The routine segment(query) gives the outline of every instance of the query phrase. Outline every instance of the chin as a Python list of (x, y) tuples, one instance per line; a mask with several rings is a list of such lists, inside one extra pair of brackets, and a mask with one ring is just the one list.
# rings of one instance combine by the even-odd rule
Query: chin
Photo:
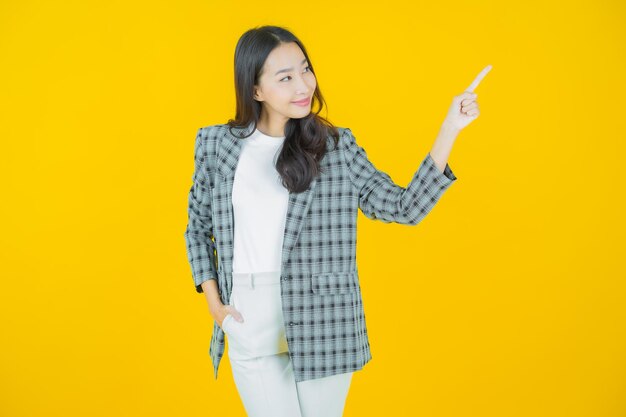
[(295, 113), (289, 115), (290, 118), (295, 119), (303, 118), (309, 115), (311, 111), (310, 109), (306, 109), (299, 112)]

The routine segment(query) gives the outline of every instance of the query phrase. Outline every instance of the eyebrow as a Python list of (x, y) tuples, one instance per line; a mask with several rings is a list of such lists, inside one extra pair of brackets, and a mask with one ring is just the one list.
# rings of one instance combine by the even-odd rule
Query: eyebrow
[[(276, 72), (275, 75), (277, 75), (281, 73), (293, 71), (294, 69), (295, 68), (292, 67), (288, 68), (282, 69)], [(305, 63), (307, 60), (306, 58), (302, 60), (301, 65)]]

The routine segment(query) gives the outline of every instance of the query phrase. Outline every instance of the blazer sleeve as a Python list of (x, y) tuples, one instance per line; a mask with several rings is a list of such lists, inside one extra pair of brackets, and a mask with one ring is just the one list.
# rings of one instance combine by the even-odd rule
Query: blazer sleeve
[(438, 169), (429, 153), (425, 157), (406, 188), (394, 183), (388, 174), (376, 168), (368, 158), (365, 150), (359, 145), (350, 129), (345, 128), (343, 132), (343, 152), (352, 183), (358, 192), (360, 209), (368, 218), (388, 223), (392, 222), (410, 225), (416, 225), (428, 214), (442, 195), (457, 179), (447, 163), (443, 173)]
[(188, 221), (185, 234), (188, 261), (189, 261), (195, 286), (197, 293), (203, 293), (200, 283), (212, 279), (217, 279), (215, 247), (213, 239), (213, 228), (211, 212), (211, 191), (210, 184), (206, 176), (206, 128), (200, 128), (197, 133), (195, 141), (194, 159), (195, 164), (191, 187), (188, 196)]

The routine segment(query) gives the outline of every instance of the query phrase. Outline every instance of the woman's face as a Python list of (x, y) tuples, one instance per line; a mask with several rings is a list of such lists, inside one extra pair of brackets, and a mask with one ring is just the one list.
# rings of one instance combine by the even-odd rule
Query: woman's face
[[(256, 85), (254, 98), (262, 103), (265, 114), (261, 118), (280, 119), (285, 122), (290, 118), (301, 118), (307, 116), (311, 110), (312, 97), (316, 87), (316, 77), (310, 70), (304, 54), (295, 42), (288, 43), (282, 43), (271, 52), (266, 59), (258, 85)], [(294, 102), (308, 98), (308, 103), (300, 105)]]

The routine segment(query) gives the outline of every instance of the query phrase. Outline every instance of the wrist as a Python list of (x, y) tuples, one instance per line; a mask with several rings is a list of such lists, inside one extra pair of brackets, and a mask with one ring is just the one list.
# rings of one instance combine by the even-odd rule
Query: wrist
[(457, 128), (446, 122), (444, 122), (441, 127), (439, 133), (439, 137), (440, 137), (447, 140), (454, 140), (458, 135), (460, 131), (461, 130)]
[(221, 309), (223, 309), (224, 305), (220, 299), (218, 298), (211, 298), (207, 300), (209, 307), (209, 309), (212, 314), (218, 313)]

